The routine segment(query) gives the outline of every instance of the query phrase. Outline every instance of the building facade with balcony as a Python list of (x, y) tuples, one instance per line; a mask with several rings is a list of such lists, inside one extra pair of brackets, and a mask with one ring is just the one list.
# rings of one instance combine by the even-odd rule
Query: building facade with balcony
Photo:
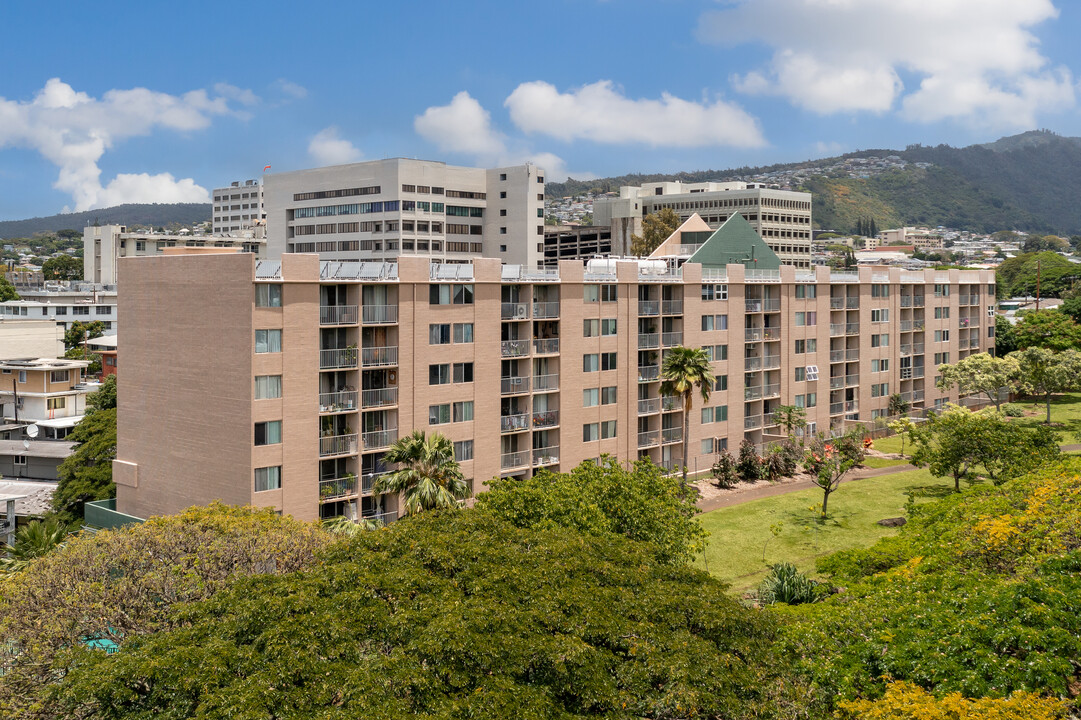
[[(773, 412), (782, 404), (803, 406), (812, 431), (836, 432), (885, 417), (890, 395), (899, 394), (917, 409), (958, 399), (934, 388), (935, 365), (993, 348), (994, 274), (989, 271), (909, 271), (867, 267), (851, 273), (779, 265), (770, 268), (707, 264), (714, 232), (696, 261), (563, 261), (554, 269), (532, 270), (482, 257), (467, 264), (444, 264), (421, 257), (400, 257), (397, 263), (321, 262), (317, 255), (285, 254), (279, 264), (236, 253), (135, 258), (121, 262), (126, 366), (118, 420), (118, 453), (114, 468), (119, 511), (142, 518), (212, 501), (267, 506), (303, 519), (338, 516), (394, 519), (398, 502), (372, 493), (390, 444), (416, 429), (447, 435), (476, 493), (494, 476), (526, 477), (542, 468), (565, 470), (606, 453), (628, 461), (644, 456), (663, 466), (709, 467), (717, 450), (781, 438)], [(678, 401), (659, 394), (663, 354), (679, 345), (706, 349), (718, 381), (707, 404), (696, 397), (689, 425), (689, 457), (682, 459), (683, 409)], [(168, 418), (169, 434), (163, 441), (160, 421)]]

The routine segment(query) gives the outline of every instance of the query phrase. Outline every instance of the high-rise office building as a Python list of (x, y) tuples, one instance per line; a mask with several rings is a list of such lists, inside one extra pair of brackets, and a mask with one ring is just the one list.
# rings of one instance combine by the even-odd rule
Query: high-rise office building
[(213, 189), (213, 196), (212, 234), (217, 235), (236, 234), (265, 224), (266, 216), (263, 200), (263, 187), (259, 180), (250, 179), (245, 181), (234, 181), (227, 187)]

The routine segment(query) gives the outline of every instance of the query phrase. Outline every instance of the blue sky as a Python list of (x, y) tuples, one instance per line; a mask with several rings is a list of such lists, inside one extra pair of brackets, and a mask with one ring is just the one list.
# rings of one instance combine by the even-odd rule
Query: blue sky
[(0, 220), (132, 202), (202, 201), (214, 186), (259, 175), (265, 163), (275, 172), (362, 159), (406, 155), (481, 166), (536, 160), (552, 179), (729, 167), (795, 161), (873, 147), (901, 148), (910, 143), (966, 145), (1037, 127), (1080, 136), (1077, 84), (1081, 4), (1057, 0), (651, 0), (379, 3), (191, 2), (170, 4), (141, 2), (51, 3), (11, 0), (0, 5), (4, 37), (0, 52)]

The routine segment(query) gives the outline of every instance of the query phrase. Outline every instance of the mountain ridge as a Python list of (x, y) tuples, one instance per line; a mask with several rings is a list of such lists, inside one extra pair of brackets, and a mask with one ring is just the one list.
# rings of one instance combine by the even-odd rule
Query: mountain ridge
[(0, 238), (9, 239), (30, 237), (39, 232), (51, 233), (66, 229), (82, 231), (84, 227), (96, 224), (105, 224), (165, 226), (175, 223), (186, 226), (211, 220), (212, 205), (208, 203), (130, 203), (101, 209), (16, 220), (0, 221)]

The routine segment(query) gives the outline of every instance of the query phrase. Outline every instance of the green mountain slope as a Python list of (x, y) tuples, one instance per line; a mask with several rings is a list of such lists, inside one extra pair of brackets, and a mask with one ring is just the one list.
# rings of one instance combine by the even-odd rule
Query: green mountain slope
[(0, 221), (0, 238), (12, 238), (29, 237), (38, 232), (54, 232), (65, 229), (82, 231), (84, 227), (96, 224), (102, 225), (109, 224), (166, 226), (171, 224), (190, 225), (211, 220), (211, 204), (193, 203), (175, 203), (171, 204), (128, 204), (76, 213), (68, 213), (22, 220)]

